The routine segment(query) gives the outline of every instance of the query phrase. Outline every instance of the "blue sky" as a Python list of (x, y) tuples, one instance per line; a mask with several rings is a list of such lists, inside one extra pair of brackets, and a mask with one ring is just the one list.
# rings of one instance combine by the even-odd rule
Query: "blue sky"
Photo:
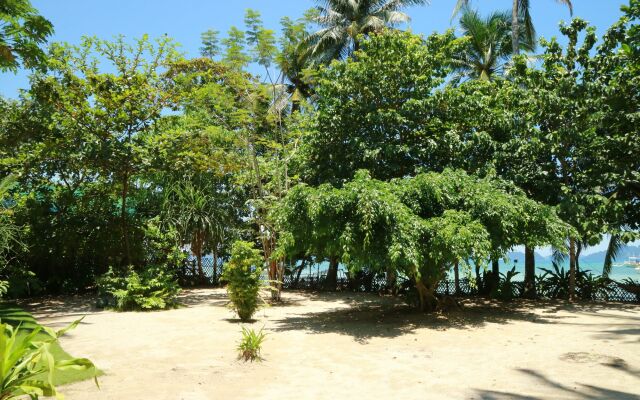
[[(266, 27), (278, 30), (280, 19), (284, 16), (297, 17), (315, 4), (313, 0), (238, 0), (232, 1), (212, 0), (110, 0), (32, 0), (32, 4), (46, 17), (52, 21), (55, 27), (55, 34), (52, 40), (78, 43), (83, 35), (96, 36), (107, 39), (119, 34), (133, 39), (146, 34), (155, 37), (167, 34), (182, 45), (181, 49), (188, 56), (197, 56), (200, 44), (200, 33), (208, 29), (215, 29), (225, 33), (232, 25), (242, 26), (245, 9), (252, 8), (262, 12)], [(450, 17), (456, 0), (432, 0), (432, 5), (413, 7), (407, 10), (413, 19), (409, 26), (413, 31), (426, 34), (436, 31), (440, 32), (453, 27)], [(580, 16), (595, 25), (601, 33), (619, 18), (622, 0), (574, 0), (574, 16)], [(568, 9), (554, 0), (533, 0), (532, 5), (532, 14), (539, 36), (550, 37), (558, 35), (558, 21), (570, 19)], [(15, 97), (19, 88), (25, 88), (28, 83), (25, 72), (17, 74), (5, 73), (0, 75), (0, 96)], [(497, 9), (501, 10), (510, 9), (512, 0), (472, 0), (472, 5), (484, 13)]]
[[(197, 56), (200, 43), (200, 34), (211, 28), (225, 33), (232, 25), (242, 26), (244, 13), (247, 7), (261, 11), (266, 26), (279, 31), (279, 21), (283, 16), (298, 17), (315, 4), (313, 0), (237, 0), (233, 1), (213, 0), (109, 0), (32, 0), (32, 4), (46, 17), (53, 22), (56, 31), (51, 41), (62, 41), (76, 44), (84, 34), (108, 39), (120, 34), (132, 39), (147, 34), (154, 38), (166, 34), (181, 44), (181, 50), (188, 56)], [(432, 0), (432, 5), (413, 7), (406, 10), (412, 18), (409, 28), (415, 32), (427, 34), (436, 31), (440, 32), (455, 27), (450, 18), (456, 0)], [(574, 0), (574, 16), (579, 16), (597, 27), (597, 32), (601, 34), (621, 16), (620, 6), (628, 2), (620, 0)], [(554, 0), (533, 0), (532, 5), (532, 16), (539, 35), (548, 38), (559, 35), (558, 24), (561, 20), (567, 21), (571, 18), (568, 9)], [(28, 86), (27, 73), (21, 72), (15, 75), (11, 73), (0, 73), (0, 96), (16, 97), (19, 89)], [(471, 4), (485, 14), (493, 10), (505, 10), (510, 8), (512, 0), (472, 0)], [(590, 249), (587, 253), (602, 250), (605, 244)]]

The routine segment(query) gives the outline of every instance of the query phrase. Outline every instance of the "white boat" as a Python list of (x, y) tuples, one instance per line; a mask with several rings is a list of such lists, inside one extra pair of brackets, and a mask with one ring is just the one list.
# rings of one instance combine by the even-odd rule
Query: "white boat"
[(614, 266), (621, 267), (633, 267), (637, 270), (640, 270), (640, 257), (634, 256), (632, 256), (622, 263), (614, 264)]

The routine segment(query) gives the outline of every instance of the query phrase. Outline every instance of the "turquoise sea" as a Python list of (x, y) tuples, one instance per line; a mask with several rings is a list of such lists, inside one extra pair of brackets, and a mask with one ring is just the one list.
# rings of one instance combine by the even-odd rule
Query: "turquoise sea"
[[(640, 281), (640, 271), (632, 267), (618, 267), (614, 266), (610, 275), (611, 279), (619, 281), (628, 278)], [(301, 277), (306, 277), (310, 276), (314, 277), (323, 276), (328, 268), (328, 261), (317, 264), (308, 264), (302, 272)], [(513, 279), (516, 281), (522, 280), (524, 276), (524, 259), (515, 262), (512, 258), (508, 263), (503, 261), (500, 262), (500, 272), (504, 273), (514, 267), (520, 273)], [(588, 270), (595, 275), (602, 275), (603, 262), (580, 262), (580, 270)], [(541, 275), (546, 272), (542, 268), (553, 270), (552, 262), (546, 260), (536, 260), (536, 266), (537, 274)], [(340, 264), (339, 271), (339, 275), (343, 277), (346, 273), (346, 267)], [(568, 272), (568, 263), (564, 263), (559, 265)]]
[[(628, 266), (614, 266), (609, 276), (611, 279), (619, 281), (627, 278), (631, 278), (635, 280), (640, 280), (640, 271)], [(517, 271), (521, 273), (515, 277), (515, 281), (524, 276), (524, 261), (523, 259), (516, 262), (511, 261), (508, 263), (500, 262), (500, 271), (503, 273), (515, 266)], [(580, 262), (580, 270), (588, 270), (595, 275), (602, 275), (603, 263), (601, 262)], [(536, 260), (536, 266), (537, 274), (544, 274), (543, 268), (553, 270), (552, 264), (549, 260), (540, 261)], [(569, 269), (568, 262), (565, 263), (558, 265), (566, 271)]]

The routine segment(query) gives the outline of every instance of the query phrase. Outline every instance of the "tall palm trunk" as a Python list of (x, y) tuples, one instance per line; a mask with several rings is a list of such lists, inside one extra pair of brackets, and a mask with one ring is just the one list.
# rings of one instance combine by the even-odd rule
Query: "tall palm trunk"
[(569, 263), (569, 300), (571, 301), (575, 300), (576, 273), (576, 246), (575, 239), (571, 237), (569, 240), (569, 258), (570, 256)]
[(202, 231), (198, 230), (194, 233), (193, 247), (192, 252), (195, 254), (197, 262), (197, 269), (200, 280), (204, 281), (205, 275), (203, 270), (202, 259), (204, 243), (204, 235)]
[(519, 11), (520, 0), (513, 0), (512, 15), (512, 39), (513, 55), (519, 55), (519, 49), (520, 45), (519, 40), (519, 23), (520, 9)]
[(525, 268), (524, 287), (524, 291), (523, 296), (526, 298), (532, 299), (536, 297), (535, 276), (535, 257), (534, 248), (527, 245), (525, 248)]

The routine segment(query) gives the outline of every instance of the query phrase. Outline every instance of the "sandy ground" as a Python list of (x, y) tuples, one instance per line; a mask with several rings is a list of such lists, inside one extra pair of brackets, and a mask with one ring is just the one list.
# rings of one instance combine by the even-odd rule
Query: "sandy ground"
[(494, 304), (466, 304), (464, 310), (446, 315), (422, 315), (391, 299), (363, 294), (320, 294), (286, 293), (285, 304), (262, 309), (251, 326), (264, 329), (269, 333), (263, 349), (264, 362), (244, 363), (236, 359), (236, 346), (242, 327), (228, 308), (224, 290), (188, 290), (183, 296), (185, 307), (170, 311), (146, 313), (118, 313), (91, 309), (92, 299), (82, 298), (49, 300), (31, 304), (31, 309), (43, 323), (59, 327), (85, 314), (84, 323), (62, 340), (64, 348), (73, 355), (90, 357), (105, 373), (98, 389), (89, 381), (66, 386), (63, 391), (69, 400), (130, 399), (435, 399), (640, 399), (640, 307), (628, 305), (574, 305), (559, 303), (498, 305)]

